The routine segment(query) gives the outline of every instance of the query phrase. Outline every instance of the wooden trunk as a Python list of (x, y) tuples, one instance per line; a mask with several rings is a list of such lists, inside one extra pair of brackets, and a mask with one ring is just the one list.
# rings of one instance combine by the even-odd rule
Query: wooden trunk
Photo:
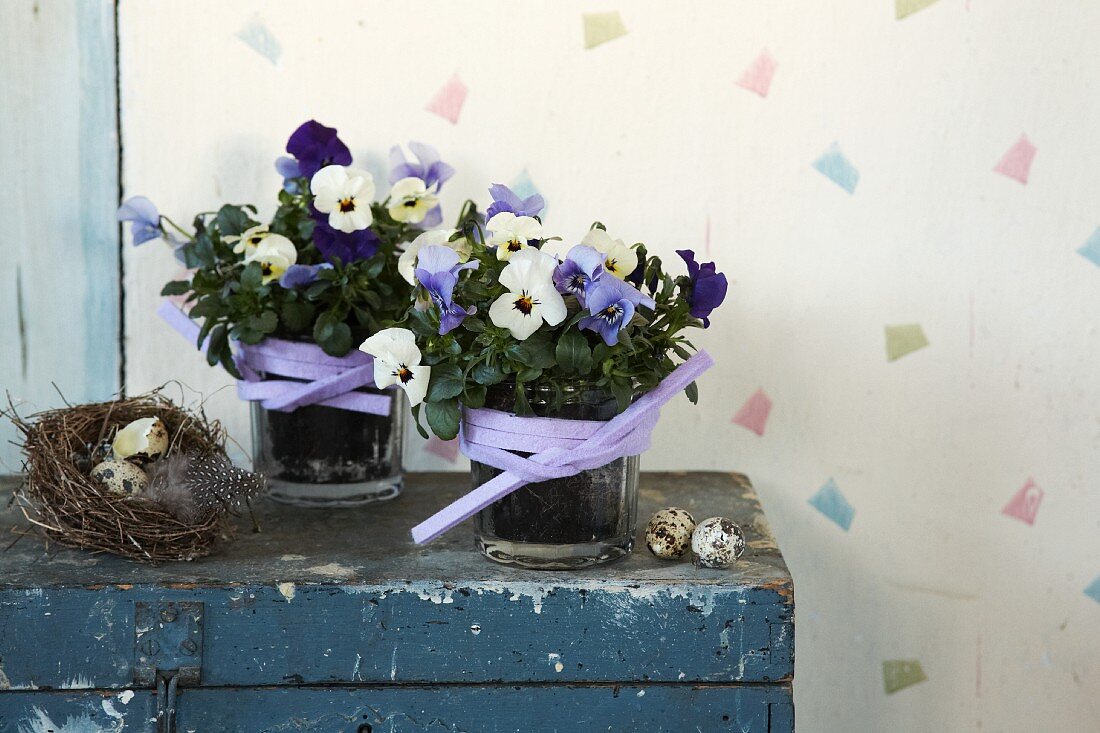
[[(428, 546), (417, 547), (407, 538), (410, 526), (465, 490), (469, 478), (460, 474), (408, 475), (406, 493), (392, 503), (359, 510), (313, 511), (265, 504), (258, 513), (263, 532), (243, 531), (216, 556), (191, 563), (149, 567), (66, 549), (46, 555), (39, 540), (27, 537), (0, 555), (0, 731), (155, 731), (157, 712), (156, 678), (178, 674), (176, 730), (203, 733), (218, 731), (582, 731), (731, 730), (755, 733), (793, 731), (793, 584), (750, 484), (740, 474), (643, 474), (640, 522), (665, 505), (683, 506), (699, 519), (718, 514), (735, 518), (747, 532), (748, 550), (736, 569), (701, 571), (686, 561), (658, 561), (639, 543), (632, 557), (582, 573), (522, 571), (493, 564), (474, 552), (469, 527), (459, 528)], [(10, 511), (0, 522), (5, 537), (18, 518)]]

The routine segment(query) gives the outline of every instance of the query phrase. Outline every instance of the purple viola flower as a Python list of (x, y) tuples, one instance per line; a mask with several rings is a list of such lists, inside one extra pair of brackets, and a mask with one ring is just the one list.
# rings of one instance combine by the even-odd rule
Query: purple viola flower
[(147, 198), (143, 196), (134, 196), (123, 202), (117, 210), (117, 219), (121, 222), (130, 222), (133, 241), (135, 246), (151, 240), (161, 238), (163, 234), (160, 224), (160, 215), (154, 204)]
[(350, 165), (352, 161), (351, 153), (345, 144), (338, 138), (336, 129), (327, 127), (311, 119), (298, 127), (287, 141), (286, 150), (298, 162), (298, 172), (300, 177), (311, 178), (320, 169), (329, 165)]
[(468, 269), (477, 269), (479, 264), (476, 260), (460, 264), (458, 253), (452, 248), (440, 245), (427, 245), (418, 251), (417, 266), (414, 276), (440, 310), (440, 336), (447, 333), (460, 325), (465, 317), (474, 313), (476, 308), (467, 310), (455, 303), (453, 299), (453, 293), (460, 271)]
[(313, 241), (322, 255), (331, 263), (338, 261), (346, 265), (369, 258), (377, 252), (381, 242), (379, 236), (370, 228), (347, 233), (335, 229), (323, 220), (317, 220), (313, 233)]
[(486, 220), (490, 219), (500, 212), (511, 212), (518, 216), (537, 217), (546, 204), (541, 194), (536, 193), (526, 198), (522, 199), (508, 187), (502, 184), (494, 184), (490, 186), (489, 191), (493, 198), (493, 202), (486, 211)]
[(558, 265), (553, 274), (553, 282), (559, 293), (575, 295), (581, 306), (586, 306), (585, 294), (590, 285), (599, 280), (604, 269), (603, 264), (606, 256), (593, 248), (585, 245), (576, 245), (570, 249), (565, 260)]
[(317, 281), (319, 271), (326, 269), (332, 269), (333, 265), (328, 262), (312, 265), (306, 265), (294, 264), (289, 267), (279, 279), (279, 283), (283, 288), (290, 289), (305, 287), (310, 285)]
[(590, 284), (586, 296), (586, 304), (590, 314), (578, 322), (579, 328), (598, 331), (606, 344), (612, 346), (617, 344), (620, 332), (628, 325), (639, 305), (654, 308), (655, 302), (628, 283), (612, 276)]
[(283, 178), (283, 189), (289, 193), (294, 194), (300, 193), (300, 187), (296, 180), (302, 175), (300, 166), (298, 161), (293, 158), (285, 156), (280, 156), (275, 162), (275, 169)]
[[(391, 185), (402, 179), (411, 177), (423, 180), (427, 190), (438, 192), (444, 183), (454, 175), (456, 169), (441, 160), (438, 150), (429, 145), (413, 141), (408, 144), (408, 148), (416, 158), (416, 162), (408, 161), (400, 146), (392, 146), (389, 158), (391, 168), (389, 179)], [(438, 205), (431, 209), (420, 223), (421, 228), (430, 229), (438, 226), (442, 221), (442, 208)]]
[(710, 325), (709, 316), (712, 311), (721, 305), (727, 293), (727, 280), (725, 274), (717, 272), (714, 262), (700, 264), (695, 261), (695, 253), (691, 250), (677, 250), (676, 252), (686, 263), (691, 286), (691, 291), (688, 297), (691, 315), (702, 320), (705, 329)]

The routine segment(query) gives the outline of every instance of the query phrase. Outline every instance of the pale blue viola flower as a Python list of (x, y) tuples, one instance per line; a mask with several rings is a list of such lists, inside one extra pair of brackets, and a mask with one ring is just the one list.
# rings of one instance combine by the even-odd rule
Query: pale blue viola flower
[(570, 249), (565, 260), (556, 267), (553, 276), (553, 281), (559, 293), (575, 295), (582, 308), (585, 304), (585, 294), (590, 285), (599, 280), (604, 270), (605, 255), (586, 245), (576, 245)]
[(279, 279), (279, 284), (286, 289), (292, 289), (306, 287), (316, 282), (320, 271), (333, 269), (333, 265), (328, 262), (312, 265), (305, 265), (293, 264), (289, 266)]
[(474, 313), (475, 309), (467, 310), (453, 301), (453, 293), (460, 271), (477, 269), (480, 264), (476, 261), (461, 263), (458, 252), (449, 247), (433, 244), (420, 248), (417, 259), (416, 278), (440, 311), (440, 336), (458, 327), (467, 316)]
[(546, 205), (542, 196), (536, 193), (526, 198), (522, 199), (507, 186), (500, 184), (493, 184), (489, 189), (493, 202), (486, 211), (486, 219), (492, 219), (497, 213), (508, 212), (518, 216), (536, 217)]
[(130, 223), (133, 242), (135, 246), (151, 240), (163, 237), (164, 233), (161, 227), (159, 213), (155, 205), (147, 198), (143, 196), (134, 196), (123, 202), (117, 210), (117, 221)]
[(618, 343), (619, 334), (629, 323), (639, 305), (655, 309), (655, 302), (628, 283), (613, 277), (602, 279), (591, 284), (586, 295), (586, 302), (590, 315), (583, 318), (578, 322), (578, 328), (596, 331), (600, 334), (606, 344), (612, 347)]

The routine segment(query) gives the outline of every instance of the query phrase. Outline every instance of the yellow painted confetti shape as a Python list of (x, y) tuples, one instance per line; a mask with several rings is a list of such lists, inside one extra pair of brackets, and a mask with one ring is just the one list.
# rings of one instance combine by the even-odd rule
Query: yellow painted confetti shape
[(583, 14), (583, 18), (585, 38), (585, 48), (590, 49), (625, 35), (627, 31), (618, 11), (591, 13)]
[(900, 20), (912, 14), (924, 9), (938, 1), (936, 0), (895, 0), (896, 19)]
[(885, 326), (886, 346), (888, 361), (895, 361), (901, 357), (930, 345), (928, 340), (919, 324), (901, 324)]
[(922, 668), (919, 660), (888, 660), (883, 662), (883, 674), (884, 686), (886, 694), (891, 694), (928, 679)]

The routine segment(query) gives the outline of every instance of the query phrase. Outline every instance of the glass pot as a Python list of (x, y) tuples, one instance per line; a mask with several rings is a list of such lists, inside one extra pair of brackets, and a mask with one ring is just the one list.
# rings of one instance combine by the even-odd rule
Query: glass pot
[[(629, 456), (617, 459), (601, 467), (584, 471), (574, 476), (527, 484), (479, 512), (475, 519), (476, 546), (487, 557), (497, 562), (534, 569), (575, 569), (609, 562), (629, 554), (632, 549), (636, 530), (639, 456)], [(527, 388), (526, 395), (536, 416), (578, 420), (609, 420), (616, 415), (616, 403), (609, 393), (583, 384), (564, 384), (565, 403), (555, 410), (551, 408), (552, 388)], [(485, 407), (506, 411), (514, 408), (514, 383), (490, 387)], [(471, 460), (472, 487), (476, 488), (500, 474), (502, 470)], [(531, 453), (512, 451), (526, 458)]]
[(284, 503), (307, 507), (349, 507), (395, 498), (403, 487), (402, 455), (405, 423), (404, 395), (400, 391), (362, 388), (362, 392), (385, 395), (391, 398), (390, 414), (374, 415), (319, 405), (304, 406), (289, 412), (269, 411), (256, 402), (251, 403), (254, 460), (254, 470), (267, 476), (271, 499)]

